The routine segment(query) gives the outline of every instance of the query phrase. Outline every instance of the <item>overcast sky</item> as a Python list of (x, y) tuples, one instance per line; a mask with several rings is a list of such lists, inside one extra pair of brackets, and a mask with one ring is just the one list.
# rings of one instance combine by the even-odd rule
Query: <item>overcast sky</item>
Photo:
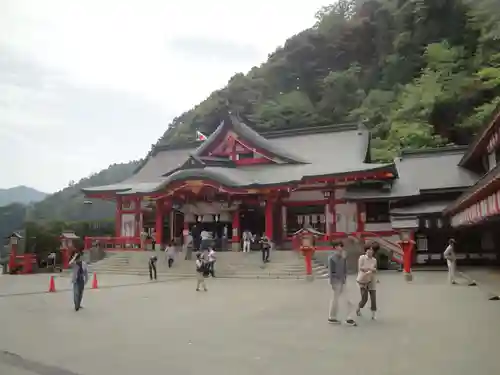
[(204, 99), (213, 91), (225, 85), (235, 72), (247, 72), (251, 67), (260, 63), (290, 36), (312, 25), (315, 12), (329, 0), (232, 0), (187, 0), (183, 1), (145, 0), (0, 0), (0, 166), (1, 170), (0, 189), (24, 184), (46, 192), (54, 192), (66, 186), (70, 180), (78, 180), (111, 164), (141, 158), (165, 131), (170, 120)]

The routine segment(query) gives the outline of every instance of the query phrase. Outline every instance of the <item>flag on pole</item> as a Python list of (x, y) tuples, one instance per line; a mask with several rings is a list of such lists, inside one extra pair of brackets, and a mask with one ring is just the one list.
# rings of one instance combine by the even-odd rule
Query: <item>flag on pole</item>
[(207, 138), (207, 136), (206, 136), (202, 133), (198, 131), (196, 131), (196, 139), (199, 141), (205, 141)]

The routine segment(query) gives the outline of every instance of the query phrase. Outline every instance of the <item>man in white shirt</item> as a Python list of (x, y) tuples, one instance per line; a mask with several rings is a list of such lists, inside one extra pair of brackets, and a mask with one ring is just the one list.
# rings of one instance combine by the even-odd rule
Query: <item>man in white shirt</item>
[(211, 235), (208, 231), (204, 230), (202, 230), (200, 235), (201, 241), (201, 250), (204, 251), (209, 249), (211, 242)]
[(250, 231), (249, 230), (245, 230), (243, 233), (242, 237), (243, 241), (243, 252), (250, 252), (251, 247), (251, 243), (252, 235)]
[(455, 242), (455, 241), (453, 238), (449, 240), (448, 245), (443, 254), (446, 260), (448, 268), (448, 279), (449, 283), (454, 284), (456, 284), (455, 278), (456, 266)]

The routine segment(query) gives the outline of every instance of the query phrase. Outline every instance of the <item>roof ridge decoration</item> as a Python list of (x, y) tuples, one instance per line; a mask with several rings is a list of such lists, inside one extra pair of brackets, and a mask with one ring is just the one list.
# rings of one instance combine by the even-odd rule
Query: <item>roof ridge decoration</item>
[(223, 141), (223, 137), (230, 131), (234, 132), (239, 138), (248, 143), (257, 153), (260, 150), (264, 151), (272, 155), (288, 164), (307, 164), (308, 162), (300, 157), (274, 144), (270, 141), (248, 126), (238, 117), (229, 112), (227, 118), (223, 120), (217, 128), (196, 150), (194, 154), (200, 157), (204, 156), (207, 152), (220, 142)]

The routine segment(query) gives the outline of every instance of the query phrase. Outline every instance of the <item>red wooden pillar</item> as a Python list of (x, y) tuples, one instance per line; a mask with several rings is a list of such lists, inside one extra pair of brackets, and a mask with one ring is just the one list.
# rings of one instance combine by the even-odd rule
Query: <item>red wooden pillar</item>
[(121, 196), (117, 196), (116, 199), (115, 223), (115, 237), (121, 237), (122, 235), (121, 231), (122, 227), (122, 217), (123, 199)]
[(402, 240), (398, 242), (403, 251), (403, 268), (404, 276), (407, 281), (412, 281), (412, 270), (411, 270), (413, 258), (413, 251), (415, 244), (413, 237), (415, 232), (409, 231), (406, 233), (401, 233)]
[(266, 201), (265, 210), (265, 233), (267, 237), (271, 240), (273, 240), (274, 236), (273, 214), (274, 210), (274, 205), (275, 201), (270, 198), (269, 197)]
[(10, 254), (8, 266), (9, 268), (9, 272), (13, 272), (12, 271), (16, 266), (17, 248), (17, 242), (11, 242), (10, 245)]
[(334, 194), (332, 194), (328, 202), (329, 210), (329, 212), (331, 216), (331, 222), (328, 223), (328, 237), (330, 241), (332, 239), (332, 235), (336, 232), (336, 218), (335, 199)]
[(241, 239), (240, 232), (241, 232), (240, 225), (240, 213), (239, 209), (237, 209), (233, 211), (232, 224), (232, 250), (235, 251), (239, 251), (240, 249), (240, 237)]
[(135, 237), (140, 237), (140, 235), (143, 229), (141, 225), (141, 199), (142, 198), (139, 197), (135, 198)]
[(155, 222), (155, 238), (156, 244), (160, 245), (161, 248), (163, 238), (164, 216), (164, 203), (165, 203), (163, 199), (157, 199), (156, 201)]
[(365, 204), (362, 202), (358, 202), (357, 205), (357, 232), (364, 232), (365, 228), (365, 216), (366, 218), (365, 209)]

